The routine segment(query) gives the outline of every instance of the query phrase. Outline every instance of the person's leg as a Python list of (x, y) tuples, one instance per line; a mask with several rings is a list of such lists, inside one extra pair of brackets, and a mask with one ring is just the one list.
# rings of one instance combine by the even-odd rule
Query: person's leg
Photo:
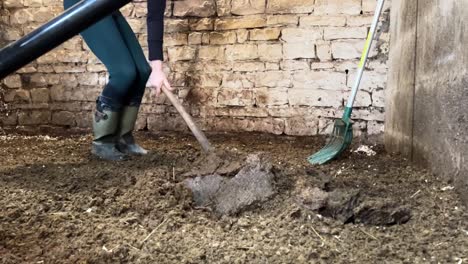
[[(102, 158), (112, 160), (124, 159), (125, 155), (116, 149), (116, 142), (118, 139), (118, 130), (124, 104), (129, 91), (136, 79), (137, 71), (132, 57), (113, 17), (114, 16), (108, 16), (95, 24), (81, 33), (81, 35), (91, 50), (105, 65), (109, 73), (109, 81), (98, 98), (93, 123), (93, 128), (94, 136), (92, 153)], [(64, 0), (65, 9), (78, 2), (73, 0)]]
[(139, 42), (133, 31), (128, 23), (124, 17), (120, 12), (116, 12), (113, 16), (117, 24), (122, 37), (126, 44), (135, 64), (137, 71), (137, 75), (134, 83), (128, 94), (128, 98), (127, 105), (139, 106), (143, 97), (148, 79), (152, 71), (150, 66)]
[(151, 72), (151, 68), (137, 39), (133, 31), (123, 16), (118, 11), (114, 15), (115, 20), (135, 64), (137, 71), (137, 76), (127, 96), (122, 113), (122, 118), (121, 118), (119, 135), (120, 135), (119, 145), (119, 150), (125, 153), (130, 154), (144, 155), (148, 152), (136, 143), (133, 136), (133, 132), (137, 118), (140, 105), (144, 94), (147, 81)]

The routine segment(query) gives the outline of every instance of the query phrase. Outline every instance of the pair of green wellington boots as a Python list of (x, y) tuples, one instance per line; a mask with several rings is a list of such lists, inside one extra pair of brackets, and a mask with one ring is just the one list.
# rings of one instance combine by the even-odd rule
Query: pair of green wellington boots
[(92, 154), (102, 159), (113, 161), (125, 160), (128, 156), (137, 155), (144, 155), (149, 152), (137, 144), (136, 144), (132, 133), (134, 129), (138, 114), (139, 108), (138, 106), (125, 106), (120, 112), (114, 112), (105, 108), (97, 109), (93, 118), (93, 129), (94, 139), (92, 143)]

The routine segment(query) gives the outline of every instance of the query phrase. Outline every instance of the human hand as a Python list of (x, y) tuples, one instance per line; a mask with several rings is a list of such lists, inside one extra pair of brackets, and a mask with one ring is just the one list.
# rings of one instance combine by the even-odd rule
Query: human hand
[(157, 98), (161, 93), (163, 85), (167, 90), (172, 91), (174, 91), (174, 88), (172, 88), (167, 78), (165, 73), (163, 72), (162, 65), (163, 65), (161, 60), (154, 60), (156, 61), (151, 61), (150, 63), (152, 70), (151, 74), (148, 80), (148, 86), (155, 90), (155, 94)]

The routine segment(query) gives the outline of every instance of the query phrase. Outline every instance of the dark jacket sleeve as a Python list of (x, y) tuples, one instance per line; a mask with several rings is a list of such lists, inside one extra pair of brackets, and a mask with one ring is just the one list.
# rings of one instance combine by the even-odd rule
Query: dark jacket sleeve
[(148, 40), (149, 52), (149, 60), (163, 60), (163, 46), (164, 24), (164, 16), (166, 5), (166, 0), (148, 0), (147, 3), (148, 14), (147, 15)]

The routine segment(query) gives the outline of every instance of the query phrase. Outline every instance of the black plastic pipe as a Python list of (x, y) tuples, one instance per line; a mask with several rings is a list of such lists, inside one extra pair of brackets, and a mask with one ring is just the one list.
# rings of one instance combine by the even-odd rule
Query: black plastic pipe
[(38, 58), (71, 38), (98, 21), (129, 3), (132, 0), (83, 0), (68, 9), (60, 15), (22, 38), (8, 45), (0, 50), (0, 80)]

